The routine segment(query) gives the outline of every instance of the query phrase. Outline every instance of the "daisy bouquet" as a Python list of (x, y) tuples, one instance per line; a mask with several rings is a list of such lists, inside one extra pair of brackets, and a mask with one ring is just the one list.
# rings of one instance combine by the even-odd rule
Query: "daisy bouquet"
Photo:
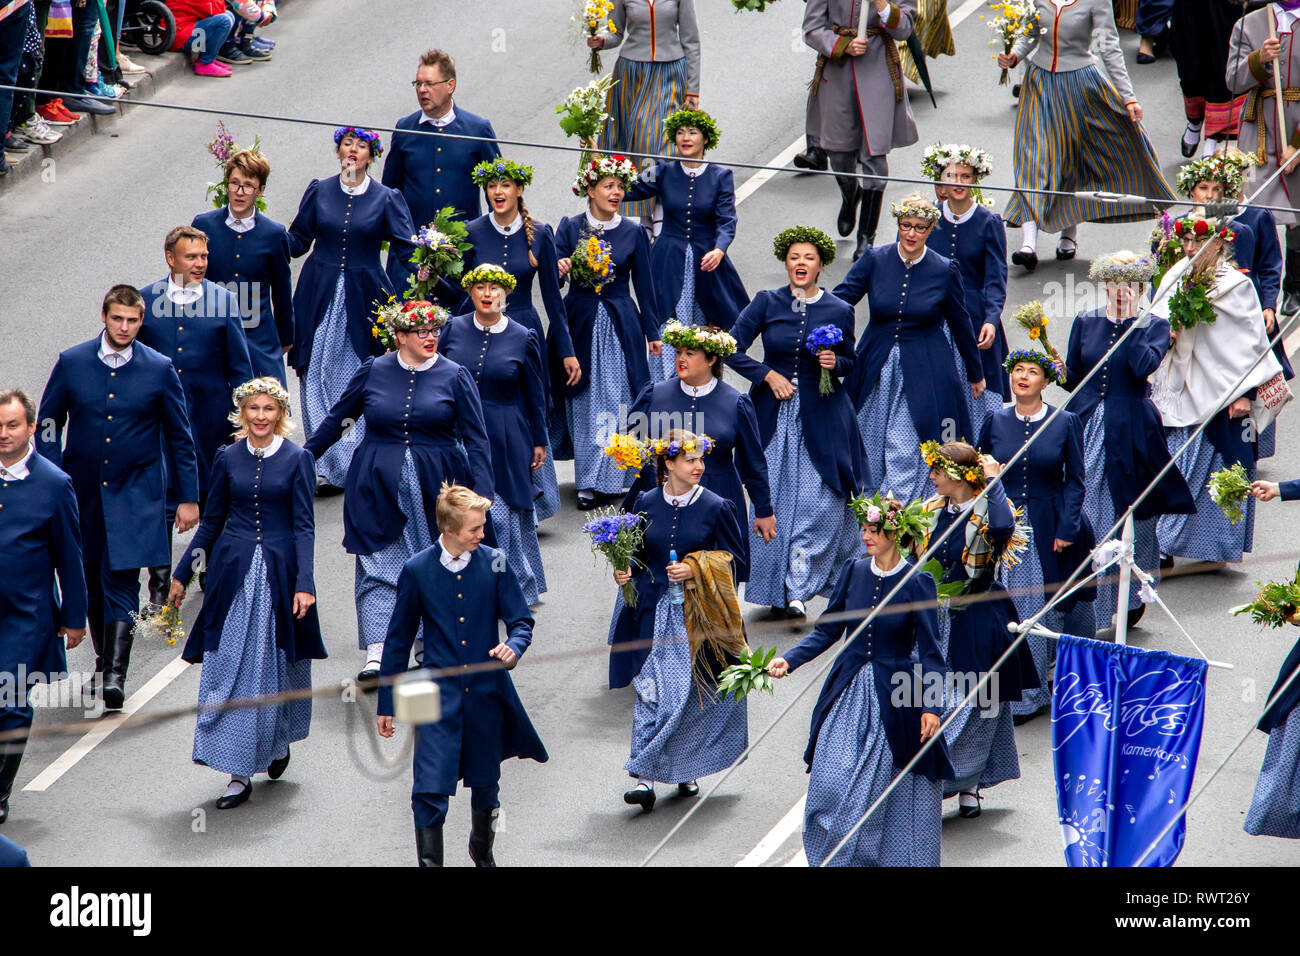
[[(207, 182), (207, 196), (215, 209), (223, 208), (230, 202), (226, 182), (226, 166), (230, 158), (245, 149), (236, 143), (222, 121), (218, 121), (216, 133), (212, 141), (206, 144), (206, 148), (213, 157), (220, 172), (220, 182)], [(256, 209), (260, 212), (265, 212), (266, 204), (264, 196), (258, 196), (255, 202)], [(246, 147), (254, 152), (260, 152), (261, 134), (257, 134), (252, 147)]]
[(454, 281), (463, 273), (463, 254), (471, 247), (465, 223), (457, 219), (454, 207), (448, 206), (439, 210), (433, 223), (420, 227), (411, 238), (416, 247), (409, 260), (410, 264), (416, 267), (416, 271), (408, 277), (408, 288), (404, 294), (407, 299), (429, 300), (439, 277)]
[[(808, 350), (815, 354), (825, 350), (831, 350), (843, 340), (842, 330), (836, 325), (826, 325), (813, 329), (809, 334), (805, 343)], [(822, 368), (819, 385), (819, 392), (823, 395), (831, 395), (834, 390), (834, 382), (829, 369)]]
[[(995, 45), (1001, 42), (1004, 54), (1010, 54), (1018, 40), (1032, 35), (1036, 32), (1045, 33), (1045, 28), (1040, 27), (1035, 3), (1031, 0), (1006, 0), (1006, 2), (990, 4), (990, 8), (999, 14), (988, 24), (997, 37), (989, 43)], [(999, 85), (1007, 85), (1009, 81), (1009, 70), (1003, 69), (1000, 76)]]
[[(634, 564), (641, 564), (634, 556), (644, 543), (645, 527), (643, 516), (620, 511), (612, 507), (596, 512), (594, 517), (583, 525), (582, 531), (589, 536), (593, 553), (603, 554), (616, 571), (630, 571)], [(621, 586), (624, 603), (629, 607), (635, 607), (637, 600), (636, 584), (631, 580)]]
[[(615, 5), (611, 0), (585, 0), (581, 16), (582, 32), (585, 38), (594, 38), (603, 31), (613, 34), (617, 32), (617, 27), (609, 17)], [(593, 75), (598, 75), (603, 68), (599, 50), (591, 48), (588, 63), (589, 72)]]
[(131, 612), (134, 623), (133, 633), (149, 640), (160, 640), (165, 639), (168, 646), (175, 646), (186, 634), (181, 616), (180, 608), (169, 603), (159, 604), (149, 603), (144, 606), (139, 613)]
[(1242, 506), (1251, 490), (1251, 482), (1244, 468), (1239, 461), (1230, 466), (1212, 474), (1206, 486), (1214, 502), (1234, 526), (1243, 520)]
[(571, 257), (571, 267), (570, 274), (576, 282), (579, 282), (600, 294), (605, 284), (613, 279), (612, 244), (591, 232), (581, 238)]
[(1289, 623), (1296, 624), (1300, 615), (1300, 569), (1298, 569), (1294, 580), (1290, 582), (1279, 582), (1257, 583), (1259, 589), (1255, 601), (1232, 608), (1229, 613), (1236, 615), (1249, 613), (1254, 623), (1277, 628)]

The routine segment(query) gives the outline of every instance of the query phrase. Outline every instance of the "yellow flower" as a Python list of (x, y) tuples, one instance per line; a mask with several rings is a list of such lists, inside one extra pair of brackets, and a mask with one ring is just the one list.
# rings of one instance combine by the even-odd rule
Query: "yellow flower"
[(1048, 320), (1045, 315), (1042, 319), (1041, 324), (1044, 328), (1045, 327), (1049, 324)]
[(1028, 333), (1030, 338), (1036, 340), (1040, 337), (1042, 331), (1041, 327), (1035, 327), (1030, 329)]
[(964, 476), (966, 481), (971, 482), (977, 482), (977, 476), (976, 472), (972, 470), (968, 470)]
[(685, 452), (692, 453), (695, 451), (695, 443), (692, 441), (687, 441), (683, 443), (683, 449)]
[(379, 329), (376, 327), (372, 327), (372, 337), (379, 338)]

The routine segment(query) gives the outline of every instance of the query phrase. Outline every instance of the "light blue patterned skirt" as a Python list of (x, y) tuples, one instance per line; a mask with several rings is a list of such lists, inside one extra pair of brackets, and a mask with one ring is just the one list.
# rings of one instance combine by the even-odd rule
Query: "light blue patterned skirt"
[(1285, 721), (1270, 732), (1268, 744), (1252, 802), (1244, 826), (1245, 831), (1253, 835), (1263, 835), (1300, 840), (1300, 707), (1293, 709)]
[(666, 591), (656, 606), (653, 643), (650, 654), (633, 684), (637, 697), (634, 709), (630, 758), (624, 768), (638, 778), (666, 783), (688, 782), (728, 768), (747, 747), (747, 701), (719, 700), (709, 688), (700, 687), (693, 677), (689, 642), (684, 622), (683, 605), (674, 605)]
[(950, 347), (958, 374), (958, 380), (963, 383), (963, 396), (967, 405), (972, 431), (971, 436), (959, 436), (963, 440), (973, 444), (980, 432), (983, 422), (987, 416), (1002, 409), (1004, 405), (1004, 399), (1001, 394), (986, 388), (978, 398), (974, 398), (966, 381), (965, 365), (959, 350), (956, 345), (949, 327), (945, 324), (942, 329)]
[[(358, 623), (358, 647), (364, 650), (370, 645), (384, 642), (395, 604), (397, 583), (402, 567), (409, 558), (433, 544), (413, 458), (409, 449), (405, 453), (398, 491), (399, 508), (407, 518), (399, 538), (374, 554), (357, 556), (354, 588)], [(422, 636), (422, 626), (416, 640)]]
[[(340, 272), (333, 296), (323, 318), (316, 328), (306, 377), (300, 382), (304, 429), (308, 439), (324, 420), (362, 363), (362, 359), (357, 356), (348, 338), (344, 283), (344, 274)], [(365, 419), (360, 419), (349, 428), (345, 428), (340, 438), (316, 463), (317, 474), (336, 487), (344, 487), (349, 466), (356, 448), (364, 437)]]
[(560, 499), (557, 476), (551, 444), (549, 439), (546, 446), (546, 458), (541, 468), (531, 473), (531, 477), (534, 493), (534, 520), (539, 522), (551, 517), (560, 510)]
[[(899, 348), (896, 344), (891, 350), (877, 382), (857, 415), (857, 422), (867, 452), (868, 474), (867, 490), (888, 491), (905, 504), (917, 499), (928, 499), (937, 493), (929, 477), (929, 471), (920, 452), (920, 441), (910, 416), (905, 395)], [(937, 440), (941, 436), (926, 436)]]
[[(682, 291), (677, 301), (674, 317), (677, 321), (685, 325), (702, 325), (708, 323), (695, 298), (695, 267), (693, 246), (686, 246)], [(662, 347), (661, 356), (649, 356), (651, 382), (656, 382), (676, 378), (676, 349), (665, 343)]]
[(863, 550), (857, 523), (846, 502), (824, 483), (804, 445), (800, 412), (800, 398), (797, 389), (794, 397), (780, 403), (775, 433), (765, 450), (778, 536), (769, 544), (751, 530), (750, 552), (751, 558), (750, 578), (745, 585), (746, 602), (784, 608), (793, 600), (805, 601), (816, 595), (828, 596), (835, 585), (835, 576), (843, 562)]
[[(276, 645), (271, 594), (263, 548), (257, 545), (241, 591), (235, 597), (224, 622), (217, 650), (204, 653), (199, 690), (199, 707), (219, 705), (234, 700), (272, 695), (311, 688), (311, 660), (288, 664), (285, 652)], [(312, 707), (310, 697), (270, 706), (200, 711), (197, 718), (192, 761), (224, 773), (247, 776), (266, 771), (272, 761), (286, 753), (290, 744), (308, 737)]]
[[(983, 692), (969, 704), (957, 708), (974, 684), (964, 687), (958, 682), (955, 690), (961, 695), (949, 700), (942, 719), (946, 721), (955, 709), (959, 716), (943, 731), (950, 758), (958, 779), (944, 782), (944, 797), (951, 797), (962, 791), (972, 791), (991, 787), (1001, 782), (1020, 778), (1020, 771), (1012, 715), (1009, 705), (999, 700), (994, 708), (991, 695), (996, 688), (996, 681), (990, 681)], [(951, 623), (949, 610), (939, 608), (939, 637), (940, 649), (947, 660)], [(987, 709), (979, 707), (982, 695), (990, 705)]]
[[(1009, 566), (1003, 563), (999, 571), (998, 579), (1008, 591), (1021, 620), (1025, 621), (1040, 611), (1046, 602), (1042, 567), (1032, 526), (1027, 521), (1023, 524), (1028, 531), (1028, 546), (1019, 554), (1019, 563)], [(1026, 637), (1040, 680), (1040, 688), (1023, 690), (1022, 700), (1009, 704), (1013, 717), (1031, 713), (1050, 703), (1049, 676), (1055, 660), (1056, 640), (1031, 633)], [(1055, 608), (1045, 614), (1040, 622), (1046, 629), (1061, 633), (1064, 615)]]
[[(810, 774), (804, 817), (803, 844), (809, 866), (820, 866), (898, 774), (882, 721), (873, 666), (867, 663), (835, 702), (820, 729)], [(828, 865), (837, 866), (939, 866), (942, 820), (942, 783), (908, 772), (891, 794)]]
[(501, 499), (497, 497), (490, 508), (492, 527), (496, 536), (498, 550), (503, 552), (510, 570), (515, 574), (527, 604), (531, 606), (539, 602), (541, 594), (547, 590), (536, 526), (532, 512), (512, 508)]
[[(1105, 403), (1099, 403), (1085, 425), (1084, 437), (1085, 494), (1083, 512), (1093, 529), (1100, 544), (1117, 519), (1107, 479), (1107, 461), (1105, 449)], [(1159, 582), (1160, 576), (1160, 552), (1156, 532), (1157, 519), (1134, 520), (1134, 557), (1137, 565)], [(1096, 586), (1096, 598), (1093, 606), (1096, 629), (1101, 630), (1110, 627), (1118, 605), (1118, 583), (1119, 567), (1117, 563), (1105, 570)], [(1128, 611), (1142, 607), (1138, 585), (1135, 580), (1130, 586)], [(1115, 532), (1117, 540), (1122, 528)]]
[[(1210, 475), (1226, 467), (1224, 459), (1202, 433), (1194, 438), (1186, 451), (1176, 457), (1176, 466), (1195, 495), (1196, 514), (1161, 515), (1157, 522), (1157, 535), (1161, 551), (1168, 555), (1209, 562), (1240, 562), (1244, 553), (1252, 550), (1256, 498), (1247, 495), (1243, 510), (1243, 520), (1233, 525), (1213, 501), (1206, 486)], [(1165, 427), (1165, 433), (1171, 456), (1181, 448), (1195, 429), (1188, 427)], [(1247, 474), (1253, 482), (1255, 476), (1255, 468), (1246, 468)]]
[(599, 303), (594, 321), (591, 366), (587, 371), (589, 384), (585, 390), (566, 402), (569, 431), (573, 438), (575, 486), (578, 490), (592, 490), (604, 494), (618, 494), (627, 488), (627, 476), (603, 453), (610, 435), (630, 407), (632, 399), (627, 370), (627, 360), (604, 303)]

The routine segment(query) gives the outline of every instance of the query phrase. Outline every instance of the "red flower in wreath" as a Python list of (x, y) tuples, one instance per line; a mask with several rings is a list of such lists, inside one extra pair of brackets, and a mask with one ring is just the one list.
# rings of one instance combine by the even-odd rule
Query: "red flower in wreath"
[(1197, 220), (1192, 227), (1194, 235), (1201, 236), (1206, 235), (1210, 230), (1208, 223), (1204, 220)]

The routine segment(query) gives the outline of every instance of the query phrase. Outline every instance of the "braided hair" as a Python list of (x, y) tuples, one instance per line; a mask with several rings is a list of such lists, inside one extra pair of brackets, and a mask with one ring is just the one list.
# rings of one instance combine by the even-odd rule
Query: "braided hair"
[(535, 232), (535, 221), (525, 206), (522, 189), (518, 198), (518, 211), (521, 217), (528, 247), (529, 263), (531, 267), (538, 268), (538, 262), (532, 250)]

